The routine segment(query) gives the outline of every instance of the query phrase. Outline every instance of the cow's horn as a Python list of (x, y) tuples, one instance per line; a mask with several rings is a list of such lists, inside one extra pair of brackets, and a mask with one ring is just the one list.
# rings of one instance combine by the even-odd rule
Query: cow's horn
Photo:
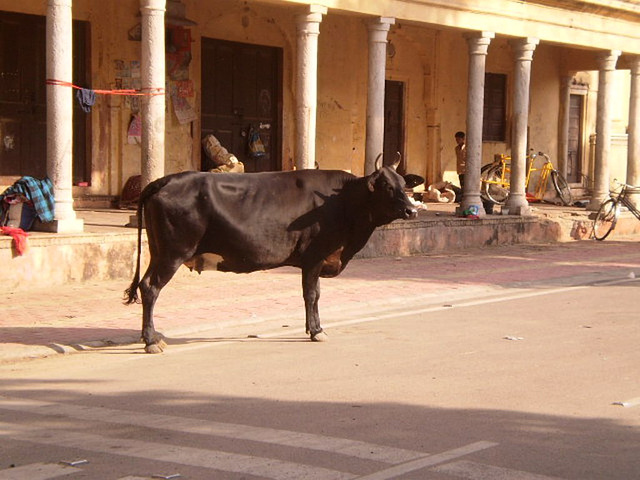
[(383, 155), (383, 153), (380, 153), (377, 157), (374, 164), (375, 168), (376, 171), (381, 169), (383, 165), (382, 164), (381, 160)]
[(395, 171), (400, 164), (402, 156), (400, 152), (397, 152), (397, 159), (391, 166)]

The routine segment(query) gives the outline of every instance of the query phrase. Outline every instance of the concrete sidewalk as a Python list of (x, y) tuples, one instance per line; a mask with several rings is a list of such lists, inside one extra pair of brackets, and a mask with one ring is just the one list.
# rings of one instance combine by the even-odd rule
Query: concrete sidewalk
[[(525, 290), (554, 288), (640, 276), (640, 244), (635, 236), (603, 242), (589, 241), (536, 245), (520, 245), (489, 247), (458, 253), (395, 258), (357, 259), (336, 279), (321, 279), (322, 294), (320, 309), (323, 326), (331, 337), (331, 325), (407, 310), (450, 308), (473, 299), (496, 297), (507, 298)], [(288, 268), (242, 275), (214, 272), (192, 273), (183, 267), (160, 295), (155, 311), (155, 327), (167, 336), (169, 344), (243, 338), (267, 333), (305, 339), (300, 270)], [(10, 362), (119, 344), (134, 344), (140, 337), (141, 305), (122, 305), (123, 292), (128, 286), (127, 282), (111, 280), (59, 286), (55, 288), (2, 293), (4, 311), (0, 323), (0, 362)], [(131, 348), (137, 352), (143, 353), (142, 343)]]

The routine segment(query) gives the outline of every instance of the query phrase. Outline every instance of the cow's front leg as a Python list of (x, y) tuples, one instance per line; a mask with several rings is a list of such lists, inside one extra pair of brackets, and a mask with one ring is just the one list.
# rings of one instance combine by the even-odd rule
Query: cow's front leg
[(319, 277), (322, 265), (320, 264), (311, 268), (303, 268), (302, 273), (303, 298), (305, 303), (306, 331), (309, 334), (312, 341), (325, 341), (329, 339), (320, 324), (318, 304), (320, 293)]

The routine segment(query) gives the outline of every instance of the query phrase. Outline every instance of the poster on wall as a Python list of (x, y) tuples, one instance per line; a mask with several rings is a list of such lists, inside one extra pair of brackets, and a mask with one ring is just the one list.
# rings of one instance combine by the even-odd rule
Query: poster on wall
[(170, 94), (174, 112), (180, 124), (186, 124), (196, 120), (197, 116), (195, 111), (191, 105), (185, 97), (180, 95), (180, 91), (176, 83), (172, 82), (170, 85)]

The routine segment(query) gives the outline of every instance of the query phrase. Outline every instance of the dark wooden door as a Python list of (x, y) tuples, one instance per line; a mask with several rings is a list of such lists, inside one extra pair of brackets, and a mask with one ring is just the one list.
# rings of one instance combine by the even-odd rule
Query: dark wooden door
[(582, 144), (581, 140), (582, 136), (583, 108), (584, 96), (572, 94), (570, 98), (569, 125), (568, 140), (567, 171), (567, 181), (570, 183), (580, 183), (582, 175), (581, 163), (582, 153)]
[[(26, 175), (42, 178), (47, 175), (46, 164), (46, 18), (41, 16), (0, 12), (0, 177), (17, 177)], [(73, 179), (76, 184), (90, 179), (90, 160), (87, 122), (88, 116), (79, 109), (74, 96), (74, 112)], [(74, 66), (74, 83), (86, 86), (88, 27), (86, 23), (74, 22), (73, 30)]]
[[(280, 146), (281, 78), (282, 50), (278, 48), (202, 38), (202, 136), (213, 134), (228, 151), (236, 156), (243, 163), (246, 172), (273, 171), (281, 169)], [(258, 132), (265, 149), (264, 155), (257, 155), (249, 150), (249, 139), (251, 131)], [(210, 169), (203, 151), (202, 156), (202, 169)]]
[(391, 164), (396, 161), (397, 152), (400, 152), (402, 160), (397, 172), (401, 174), (406, 174), (406, 162), (404, 156), (404, 83), (397, 81), (385, 81), (385, 100), (384, 147), (383, 153), (385, 165)]
[(0, 176), (16, 176), (29, 175), (41, 178), (46, 176), (46, 133), (45, 38), (45, 17), (0, 12)]

